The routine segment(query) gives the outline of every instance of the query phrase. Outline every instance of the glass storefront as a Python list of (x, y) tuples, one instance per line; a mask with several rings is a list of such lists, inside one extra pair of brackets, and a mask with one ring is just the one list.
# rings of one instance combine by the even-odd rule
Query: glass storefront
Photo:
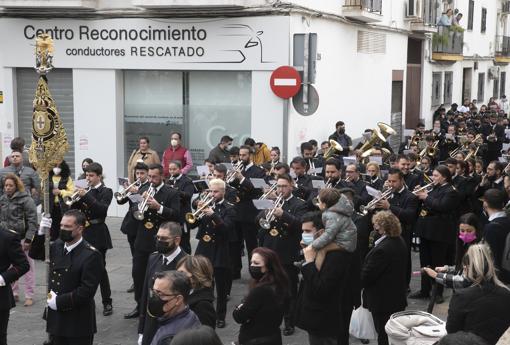
[(251, 72), (223, 71), (131, 71), (124, 71), (124, 121), (126, 150), (125, 155), (125, 167), (132, 151), (138, 146), (138, 137), (147, 135), (151, 141), (151, 147), (161, 155), (169, 142), (169, 132), (178, 131), (182, 133), (184, 143), (192, 153), (194, 165), (202, 165), (210, 150), (215, 146), (223, 135), (229, 135), (234, 138), (234, 145), (240, 145), (251, 133)]

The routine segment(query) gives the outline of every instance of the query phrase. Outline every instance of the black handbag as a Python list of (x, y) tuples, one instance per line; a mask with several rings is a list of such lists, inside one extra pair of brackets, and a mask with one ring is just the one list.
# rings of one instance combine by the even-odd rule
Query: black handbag
[(44, 261), (46, 259), (45, 256), (45, 234), (41, 235), (35, 234), (32, 240), (30, 250), (29, 248), (28, 256), (33, 259), (36, 260)]

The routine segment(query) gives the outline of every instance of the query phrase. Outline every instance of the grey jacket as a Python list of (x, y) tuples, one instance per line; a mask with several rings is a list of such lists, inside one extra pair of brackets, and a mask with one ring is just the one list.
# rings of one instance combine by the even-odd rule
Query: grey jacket
[(150, 345), (160, 345), (169, 344), (168, 340), (173, 338), (178, 332), (188, 329), (197, 328), (201, 326), (201, 324), (196, 314), (187, 307), (182, 312), (169, 318), (162, 318), (158, 319), (159, 327)]
[(33, 200), (25, 190), (24, 192), (16, 191), (10, 199), (6, 194), (0, 196), (0, 226), (2, 226), (15, 231), (19, 234), (21, 238), (32, 240), (37, 228), (37, 212), (35, 204)]
[(19, 169), (12, 165), (1, 169), (0, 170), (0, 195), (3, 194), (3, 177), (9, 173), (12, 173), (18, 176), (24, 184), (25, 188), (29, 195), (31, 195), (31, 189), (34, 188), (39, 191), (41, 187), (41, 182), (39, 177), (35, 170), (27, 166), (23, 166)]
[(324, 233), (312, 242), (312, 247), (317, 250), (323, 248), (330, 243), (334, 242), (348, 251), (352, 252), (356, 249), (357, 237), (357, 229), (351, 218), (354, 210), (352, 203), (343, 194), (337, 203), (322, 213), (322, 220), (325, 228)]

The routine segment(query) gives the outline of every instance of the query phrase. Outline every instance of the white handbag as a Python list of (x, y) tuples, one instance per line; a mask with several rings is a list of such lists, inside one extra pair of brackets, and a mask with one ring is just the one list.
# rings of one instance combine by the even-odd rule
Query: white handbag
[(361, 305), (356, 309), (352, 312), (352, 314), (349, 329), (349, 333), (354, 337), (360, 339), (377, 339), (377, 332), (376, 332), (371, 312), (367, 309), (363, 307), (363, 302), (361, 297)]

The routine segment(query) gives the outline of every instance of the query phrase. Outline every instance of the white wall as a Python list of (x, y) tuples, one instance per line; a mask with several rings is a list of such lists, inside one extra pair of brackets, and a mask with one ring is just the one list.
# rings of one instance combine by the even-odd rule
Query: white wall
[[(9, 145), (12, 138), (16, 136), (16, 119), (14, 115), (16, 111), (15, 87), (16, 83), (15, 78), (15, 69), (11, 68), (0, 68), (0, 89), (3, 93), (3, 103), (0, 103), (0, 158), (2, 163), (6, 156), (10, 154), (10, 149)], [(0, 66), (1, 64), (1, 56), (0, 58)]]

